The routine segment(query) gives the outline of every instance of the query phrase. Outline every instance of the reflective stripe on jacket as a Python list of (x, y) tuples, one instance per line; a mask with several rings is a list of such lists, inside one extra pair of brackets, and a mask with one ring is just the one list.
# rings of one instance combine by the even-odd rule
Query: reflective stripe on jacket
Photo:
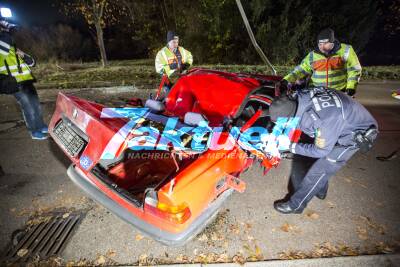
[[(174, 53), (167, 47), (165, 47), (159, 51), (156, 56), (155, 64), (156, 72), (160, 74), (161, 74), (165, 73), (168, 77), (173, 74), (176, 70), (177, 69), (171, 69), (171, 65), (174, 64), (179, 64), (178, 59)], [(180, 53), (182, 57), (182, 61), (181, 63), (183, 64), (188, 63), (186, 64), (192, 65), (193, 61), (192, 53), (182, 47), (178, 47)]]
[(327, 56), (315, 51), (311, 51), (293, 71), (283, 78), (289, 82), (294, 82), (307, 76), (310, 76), (311, 80), (311, 86), (322, 86), (338, 90), (346, 89), (355, 89), (361, 76), (361, 65), (355, 52), (351, 45), (345, 44), (340, 44), (340, 47), (337, 52), (332, 55)]
[(31, 80), (35, 80), (31, 72), (30, 68), (20, 56), (16, 52), (15, 46), (9, 43), (4, 40), (0, 40), (0, 75), (7, 75), (11, 74), (14, 78), (15, 77), (18, 83)]

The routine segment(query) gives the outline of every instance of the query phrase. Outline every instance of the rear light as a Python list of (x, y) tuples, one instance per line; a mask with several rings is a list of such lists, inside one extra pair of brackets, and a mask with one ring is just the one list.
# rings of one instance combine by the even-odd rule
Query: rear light
[(189, 207), (186, 203), (182, 203), (178, 205), (172, 205), (160, 202), (157, 200), (148, 196), (147, 196), (145, 200), (145, 210), (157, 216), (158, 217), (166, 219), (172, 222), (182, 224), (190, 218), (191, 214)]
[(190, 210), (186, 203), (183, 203), (177, 206), (173, 206), (163, 203), (158, 202), (160, 203), (157, 204), (157, 209), (162, 213), (164, 214), (166, 218), (168, 218), (173, 221), (179, 223), (183, 223), (188, 220), (191, 214)]

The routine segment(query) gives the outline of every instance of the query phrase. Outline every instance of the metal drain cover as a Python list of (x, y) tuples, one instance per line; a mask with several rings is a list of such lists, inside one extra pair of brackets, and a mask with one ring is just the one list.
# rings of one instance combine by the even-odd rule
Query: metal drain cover
[(26, 227), (26, 229), (15, 233), (10, 244), (3, 253), (1, 258), (1, 262), (7, 262), (11, 263), (16, 262), (26, 262), (32, 259), (36, 259), (45, 260), (51, 257), (60, 255), (63, 249), (81, 221), (86, 214), (86, 211), (75, 211), (73, 212), (56, 212), (36, 218), (31, 219), (32, 225)]

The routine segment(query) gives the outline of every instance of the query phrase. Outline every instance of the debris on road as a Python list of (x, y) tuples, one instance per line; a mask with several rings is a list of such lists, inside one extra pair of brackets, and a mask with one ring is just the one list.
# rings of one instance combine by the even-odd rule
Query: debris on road
[(382, 161), (391, 161), (393, 159), (397, 158), (397, 155), (400, 149), (400, 148), (397, 148), (397, 149), (392, 152), (392, 153), (387, 156), (380, 156), (376, 157), (377, 160)]

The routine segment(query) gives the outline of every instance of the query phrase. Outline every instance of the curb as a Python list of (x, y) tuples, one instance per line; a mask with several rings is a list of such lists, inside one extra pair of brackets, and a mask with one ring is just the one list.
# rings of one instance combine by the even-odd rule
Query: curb
[(121, 86), (107, 87), (87, 88), (83, 88), (63, 89), (37, 89), (38, 94), (40, 95), (57, 94), (60, 92), (72, 93), (76, 92), (89, 91), (95, 91), (106, 94), (107, 94), (127, 93), (131, 92), (133, 93), (143, 89), (138, 89), (137, 87), (130, 85), (132, 86)]
[(375, 255), (353, 256), (338, 257), (324, 258), (308, 259), (288, 260), (275, 260), (255, 262), (249, 262), (242, 265), (238, 263), (231, 263), (209, 264), (182, 264), (162, 265), (160, 266), (179, 267), (183, 267), (187, 266), (194, 267), (240, 267), (259, 267), (263, 266), (272, 267), (293, 267), (308, 266), (306, 267), (337, 266), (356, 267), (361, 266), (365, 267), (388, 266), (400, 266), (400, 254), (383, 254), (381, 255)]
[(400, 82), (399, 80), (366, 80), (364, 81), (360, 81), (359, 85), (360, 84), (399, 84)]

